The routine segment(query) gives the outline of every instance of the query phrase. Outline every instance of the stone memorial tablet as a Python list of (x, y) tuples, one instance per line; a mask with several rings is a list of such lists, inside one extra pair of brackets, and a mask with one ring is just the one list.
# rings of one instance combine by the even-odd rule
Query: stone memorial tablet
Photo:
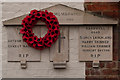
[[(19, 16), (2, 22), (4, 26), (3, 29), (5, 29), (2, 37), (3, 37), (3, 56), (6, 57), (3, 66), (4, 75), (2, 75), (6, 78), (79, 78), (77, 79), (86, 77), (85, 76), (85, 62), (78, 62), (81, 61), (111, 61), (112, 59), (112, 52), (113, 42), (112, 44), (113, 38), (112, 40), (113, 36), (112, 28), (114, 24), (115, 26), (117, 22), (109, 19), (103, 18), (89, 14), (78, 9), (77, 8), (68, 6), (64, 4), (56, 3), (56, 5), (51, 6), (51, 3), (49, 3), (49, 7), (44, 8), (45, 6), (43, 5), (48, 5), (48, 3), (44, 3), (40, 2), (42, 3), (26, 3), (22, 5), (33, 5), (35, 6), (30, 9), (33, 9), (36, 5), (36, 8), (44, 10), (48, 10), (50, 12), (54, 13), (57, 17), (59, 22), (60, 28), (59, 28), (61, 33), (56, 42), (50, 47), (40, 51), (30, 47), (22, 40), (22, 36), (19, 32), (21, 27), (21, 22), (24, 17), (30, 13)], [(38, 22), (34, 27), (33, 32), (39, 37), (43, 37), (46, 33), (48, 29), (47, 28), (44, 23), (42, 23), (38, 21)], [(87, 25), (88, 26), (83, 26), (83, 25)], [(107, 26), (107, 25), (111, 25), (112, 26)], [(21, 70), (24, 69), (25, 69), (26, 67), (26, 70)], [(20, 5), (22, 4), (16, 3)], [(3, 6), (3, 8), (5, 7), (7, 6)], [(26, 10), (27, 12), (27, 8), (25, 8)], [(21, 64), (21, 68), (23, 69), (20, 69), (20, 68)], [(22, 6), (21, 9), (22, 11)], [(94, 26), (97, 25), (99, 26)], [(101, 26), (104, 25), (106, 26)], [(79, 55), (79, 60), (78, 58)]]
[[(8, 55), (8, 59), (9, 63), (11, 61), (20, 61), (24, 59), (24, 60), (29, 61), (40, 61), (40, 51), (35, 49), (28, 46), (27, 43), (23, 42), (22, 37), (21, 33), (20, 35), (19, 33), (21, 26), (10, 26), (6, 28), (7, 30), (7, 39), (8, 47), (7, 45)], [(37, 25), (34, 29), (35, 32), (39, 34), (40, 31), (36, 31), (36, 30), (41, 27), (37, 27)]]
[(112, 44), (113, 39), (112, 39), (113, 37), (112, 26), (85, 26), (83, 27), (79, 27), (79, 33), (80, 37), (79, 35), (80, 40), (79, 43), (80, 41), (79, 46), (79, 60), (82, 61), (96, 61), (94, 60), (101, 61), (111, 61), (112, 59), (112, 52), (113, 42)]

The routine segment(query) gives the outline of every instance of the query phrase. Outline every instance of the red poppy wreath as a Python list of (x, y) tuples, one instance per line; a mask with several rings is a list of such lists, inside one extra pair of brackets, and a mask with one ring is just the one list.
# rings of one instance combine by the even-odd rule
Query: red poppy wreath
[[(60, 35), (59, 26), (60, 28), (59, 23), (55, 15), (54, 16), (52, 12), (48, 12), (47, 10), (44, 11), (32, 10), (29, 15), (26, 16), (22, 21), (22, 26), (23, 26), (21, 30), (20, 31), (21, 35), (22, 33), (23, 35), (22, 37), (24, 42), (25, 42), (30, 46), (36, 49), (42, 50), (43, 49), (48, 47), (52, 47), (51, 46), (58, 38), (59, 33)], [(32, 27), (34, 27), (34, 26), (37, 22), (38, 20), (42, 20), (40, 21), (45, 22), (48, 29), (47, 34), (44, 35), (46, 36), (38, 38), (37, 35), (36, 37), (32, 31)]]

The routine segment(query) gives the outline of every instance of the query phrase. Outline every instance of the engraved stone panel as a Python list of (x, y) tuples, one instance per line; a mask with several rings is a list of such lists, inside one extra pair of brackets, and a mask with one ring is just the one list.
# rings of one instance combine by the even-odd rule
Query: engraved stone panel
[[(7, 51), (6, 53), (4, 48), (4, 58), (7, 54), (8, 56), (8, 61), (20, 61), (21, 59), (25, 59), (28, 61), (42, 61), (40, 62), (30, 62), (26, 65), (29, 67), (25, 70), (20, 69), (20, 63), (12, 62), (8, 62), (4, 59), (4, 69), (4, 74), (3, 76), (7, 78), (54, 78), (84, 78), (85, 76), (85, 62), (79, 62), (80, 59), (80, 61), (89, 60), (93, 61), (93, 58), (89, 58), (89, 53), (84, 52), (84, 54), (82, 50), (87, 48), (79, 46), (89, 44), (91, 43), (84, 43), (80, 41), (87, 41), (87, 39), (80, 38), (80, 36), (84, 37), (85, 36), (108, 36), (106, 44), (107, 44), (111, 45), (109, 50), (111, 50), (111, 51), (107, 52), (101, 52), (100, 55), (103, 57), (99, 57), (99, 60), (112, 60), (112, 32), (112, 27), (105, 27), (104, 25), (105, 30), (87, 30), (85, 26), (81, 26), (81, 25), (98, 24), (116, 24), (116, 21), (111, 20), (102, 18), (101, 17), (97, 17), (84, 12), (77, 9), (66, 6), (66, 5), (59, 4), (54, 6), (52, 6), (45, 9), (47, 10), (54, 13), (57, 17), (60, 24), (61, 36), (59, 36), (59, 39), (49, 48), (42, 50), (42, 51), (26, 46), (26, 43), (22, 42), (22, 37), (19, 33), (19, 31), (22, 19), (27, 15), (25, 14), (21, 16), (17, 17), (16, 17), (12, 19), (4, 21), (3, 23), (6, 29), (8, 34), (3, 36), (7, 37), (9, 47), (7, 47)], [(38, 22), (34, 28), (34, 32), (38, 37), (42, 36), (41, 37), (47, 32), (47, 29), (44, 23), (42, 23)], [(67, 64), (66, 69), (54, 69), (53, 64), (53, 63), (60, 62), (56, 60), (61, 60), (59, 61), (65, 60)], [(56, 52), (58, 56), (55, 60), (54, 56), (54, 52)], [(66, 55), (67, 56), (61, 57), (59, 56), (62, 53)], [(96, 27), (100, 27), (98, 26), (91, 26), (92, 28)], [(90, 33), (91, 31), (95, 32), (95, 34)], [(94, 52), (93, 54), (99, 54), (97, 51), (96, 53)], [(96, 39), (97, 41), (102, 39)], [(82, 52), (79, 52), (79, 48), (80, 50)], [(92, 54), (93, 53), (91, 51), (90, 54)], [(39, 4), (39, 5), (40, 6), (42, 3)], [(111, 38), (108, 37), (111, 36)], [(94, 44), (97, 45), (97, 43)], [(103, 45), (102, 42), (101, 45)], [(98, 32), (100, 31), (101, 33)], [(96, 55), (91, 55), (94, 56)], [(80, 56), (79, 58), (77, 57)], [(13, 46), (14, 44), (14, 48)], [(24, 44), (24, 48), (23, 46)], [(11, 73), (12, 71), (12, 75)]]
[[(22, 38), (22, 34), (19, 33), (21, 28), (21, 26), (9, 26), (5, 29), (7, 29), (7, 38), (8, 42), (7, 40), (8, 46), (7, 48), (8, 52), (8, 61), (19, 61), (23, 59), (25, 59), (27, 61), (40, 61), (40, 50), (37, 50), (33, 48), (28, 46), (27, 43), (23, 42)], [(40, 31), (38, 31), (39, 26), (38, 28), (37, 25), (34, 29), (35, 32), (40, 35)]]
[[(57, 41), (54, 43), (50, 49), (50, 61), (53, 61), (53, 57), (58, 54), (63, 54), (66, 62), (67, 60), (68, 62), (68, 57), (69, 51), (68, 53), (69, 44), (68, 46), (69, 41), (68, 38), (69, 40), (69, 35), (68, 26), (61, 26), (60, 29), (60, 36), (59, 36)], [(66, 56), (65, 57), (65, 55), (66, 55)], [(59, 57), (58, 56), (58, 58), (59, 58)]]
[(67, 6), (60, 4), (57, 5), (52, 7), (46, 8), (48, 11), (52, 11), (54, 14), (55, 15), (56, 15), (61, 25), (62, 24), (80, 24), (78, 23), (83, 22), (83, 18), (84, 16), (83, 12), (73, 8), (71, 8)]
[[(53, 62), (51, 62), (50, 63), (50, 58), (51, 60), (52, 61), (53, 57), (52, 55), (54, 55), (48, 50), (50, 50), (54, 47), (48, 48), (44, 50), (40, 51), (38, 50), (38, 53), (37, 53), (36, 49), (34, 52), (36, 53), (33, 54), (31, 53), (35, 60), (34, 54), (35, 56), (36, 54), (39, 58), (39, 55), (38, 54), (39, 52), (41, 55), (40, 54), (41, 59), (41, 62), (30, 62), (26, 65), (28, 66), (26, 70), (24, 70), (20, 69), (20, 63), (12, 62), (7, 62), (6, 66), (10, 66), (6, 68), (4, 72), (5, 73), (4, 77), (11, 78), (29, 78), (27, 77), (32, 78), (46, 78), (44, 77), (49, 78), (84, 78), (85, 72), (85, 63), (83, 62), (78, 62), (78, 55), (79, 51), (78, 53), (79, 48), (76, 46), (78, 45), (72, 45), (73, 44), (72, 41), (75, 41), (76, 43), (77, 44), (79, 43), (78, 39), (73, 38), (73, 35), (71, 35), (73, 31), (76, 31), (73, 33), (75, 33), (74, 37), (78, 37), (77, 33), (78, 35), (79, 33), (78, 28), (80, 27), (76, 26), (67, 27), (69, 26), (67, 26), (63, 26), (59, 29), (63, 31), (61, 31), (61, 46), (63, 45), (65, 45), (64, 48), (66, 49), (64, 49), (61, 47), (60, 50), (60, 51), (65, 53), (66, 54), (67, 52), (67, 56), (65, 58), (67, 62), (68, 59), (68, 54), (69, 52), (70, 57), (69, 55), (69, 63), (68, 61), (67, 64), (66, 69), (54, 69), (53, 64)], [(37, 33), (38, 29), (40, 29), (40, 36), (44, 36), (44, 35), (46, 32), (47, 27), (46, 29), (45, 26), (35, 26), (33, 30), (34, 30), (34, 32), (38, 37), (39, 35)], [(18, 26), (16, 27), (14, 26), (15, 29), (12, 31), (11, 29), (13, 29), (13, 26), (9, 26), (7, 27), (6, 28), (6, 29), (13, 32), (14, 30), (14, 33), (16, 33), (20, 30), (17, 31)], [(12, 55), (9, 55), (9, 53), (7, 53), (9, 56), (13, 56), (11, 52), (10, 54)], [(68, 43), (66, 44), (62, 44), (66, 42)], [(59, 51), (59, 49), (54, 50), (57, 51)], [(70, 46), (68, 51), (68, 46)], [(14, 52), (15, 58), (16, 56)], [(65, 37), (65, 39), (63, 38), (62, 37)], [(55, 44), (55, 43), (53, 44), (54, 46)], [(56, 44), (57, 46), (58, 44), (58, 43)], [(15, 62), (17, 60), (16, 58)], [(57, 53), (60, 54), (62, 53)], [(10, 73), (13, 72), (12, 74)], [(70, 33), (69, 31), (70, 29)], [(68, 35), (69, 33), (70, 35)], [(21, 36), (20, 34), (19, 36)], [(33, 49), (32, 47), (31, 49)], [(63, 40), (65, 41), (62, 41)], [(59, 59), (59, 56), (58, 57)]]
[(113, 39), (113, 31), (112, 26), (83, 26), (79, 27), (79, 40), (80, 38), (79, 43), (79, 60), (82, 61), (96, 61), (94, 60), (103, 61), (111, 61), (112, 59), (112, 55), (113, 41), (112, 43)]

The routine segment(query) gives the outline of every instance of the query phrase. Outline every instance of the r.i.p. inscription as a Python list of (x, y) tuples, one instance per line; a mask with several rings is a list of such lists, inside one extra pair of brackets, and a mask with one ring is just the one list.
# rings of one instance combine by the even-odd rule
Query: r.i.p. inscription
[[(18, 61), (16, 62), (23, 60), (25, 60), (29, 62), (33, 61), (34, 62), (39, 62), (40, 60), (40, 51), (28, 46), (27, 43), (23, 42), (22, 37), (22, 36), (23, 35), (19, 34), (21, 27), (22, 26), (11, 26), (6, 28), (7, 30), (7, 42), (8, 46), (7, 47), (8, 57), (8, 61), (10, 62), (14, 62)], [(33, 30), (37, 30), (39, 28), (37, 25), (36, 28)], [(39, 33), (41, 31), (36, 31), (36, 33)]]
[(92, 61), (96, 60), (101, 61), (111, 61), (112, 59), (112, 45), (113, 47), (112, 42), (113, 34), (112, 36), (113, 31), (112, 33), (112, 27), (110, 26), (105, 27), (107, 26), (86, 26), (84, 27), (80, 27), (79, 30), (79, 36), (80, 34), (79, 39), (80, 39), (79, 43), (80, 41), (79, 48), (79, 60), (82, 61)]

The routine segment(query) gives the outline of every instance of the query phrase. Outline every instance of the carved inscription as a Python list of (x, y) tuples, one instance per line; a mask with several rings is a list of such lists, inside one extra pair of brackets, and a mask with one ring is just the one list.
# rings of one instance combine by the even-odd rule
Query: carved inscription
[(112, 42), (112, 37), (113, 39), (112, 32), (112, 27), (108, 26), (87, 26), (85, 27), (80, 27), (80, 31), (79, 29), (80, 34), (79, 39), (80, 37), (80, 47), (79, 45), (80, 49), (80, 53), (79, 57), (80, 61), (87, 61), (91, 60), (89, 61), (96, 60), (102, 60), (100, 61), (104, 60), (102, 61), (109, 60), (107, 61), (112, 60), (112, 45), (113, 47)]
[[(11, 26), (7, 27), (7, 42), (8, 46), (7, 44), (8, 59), (9, 63), (11, 61), (21, 61), (23, 59), (27, 61), (40, 61), (40, 51), (35, 49), (28, 46), (27, 43), (26, 43), (22, 40), (22, 36), (19, 32), (21, 28), (21, 26)], [(39, 34), (40, 33), (36, 31), (39, 27), (37, 25), (35, 29), (34, 29), (36, 32), (37, 33)]]

